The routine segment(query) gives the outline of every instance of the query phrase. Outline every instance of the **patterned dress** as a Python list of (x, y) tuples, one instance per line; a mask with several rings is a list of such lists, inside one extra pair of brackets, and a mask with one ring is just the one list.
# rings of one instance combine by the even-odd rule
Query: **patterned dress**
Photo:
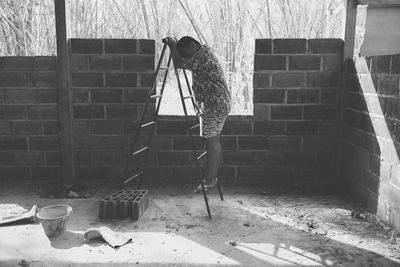
[(200, 133), (202, 137), (209, 138), (217, 135), (221, 133), (225, 120), (231, 109), (231, 97), (227, 85), (224, 72), (221, 66), (211, 48), (205, 45), (201, 45), (198, 51), (190, 58), (182, 58), (182, 67), (192, 71), (193, 84), (192, 87), (196, 100), (200, 105), (202, 109), (202, 116), (200, 117), (201, 133)]

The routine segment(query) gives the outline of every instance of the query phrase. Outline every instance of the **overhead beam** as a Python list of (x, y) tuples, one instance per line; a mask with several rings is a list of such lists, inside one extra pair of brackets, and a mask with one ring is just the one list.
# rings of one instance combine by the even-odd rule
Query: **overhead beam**
[(64, 182), (70, 182), (74, 180), (73, 148), (72, 129), (71, 95), (69, 76), (69, 62), (68, 51), (67, 32), (65, 0), (54, 0), (55, 8), (56, 35), (57, 53), (57, 85), (59, 100), (59, 115), (61, 144), (62, 164), (62, 174)]
[(358, 0), (358, 5), (362, 5), (377, 6), (400, 6), (400, 1), (398, 0)]

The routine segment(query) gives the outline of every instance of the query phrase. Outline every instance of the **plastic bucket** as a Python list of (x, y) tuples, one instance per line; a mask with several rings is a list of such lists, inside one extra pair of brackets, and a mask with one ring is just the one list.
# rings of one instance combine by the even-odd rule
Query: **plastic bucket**
[(65, 205), (55, 205), (42, 208), (37, 212), (36, 216), (41, 223), (46, 235), (50, 237), (53, 236), (57, 236), (63, 233), (66, 229), (67, 223), (72, 212), (72, 207)]

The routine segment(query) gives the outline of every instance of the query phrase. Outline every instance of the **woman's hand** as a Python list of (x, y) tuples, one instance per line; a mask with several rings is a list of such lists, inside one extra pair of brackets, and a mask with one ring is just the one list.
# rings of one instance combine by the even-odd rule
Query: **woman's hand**
[(168, 43), (166, 44), (170, 45), (177, 42), (177, 39), (174, 37), (167, 37), (163, 39), (163, 42)]

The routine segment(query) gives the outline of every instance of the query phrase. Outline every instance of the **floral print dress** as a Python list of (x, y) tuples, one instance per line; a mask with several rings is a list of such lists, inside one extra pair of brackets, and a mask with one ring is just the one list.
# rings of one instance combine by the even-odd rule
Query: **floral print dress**
[(218, 60), (209, 46), (201, 45), (197, 52), (190, 58), (182, 58), (182, 67), (192, 71), (193, 84), (192, 87), (196, 100), (202, 108), (202, 116), (200, 117), (201, 131), (201, 136), (208, 138), (215, 136), (221, 133), (226, 118), (231, 108), (231, 99), (224, 72)]

